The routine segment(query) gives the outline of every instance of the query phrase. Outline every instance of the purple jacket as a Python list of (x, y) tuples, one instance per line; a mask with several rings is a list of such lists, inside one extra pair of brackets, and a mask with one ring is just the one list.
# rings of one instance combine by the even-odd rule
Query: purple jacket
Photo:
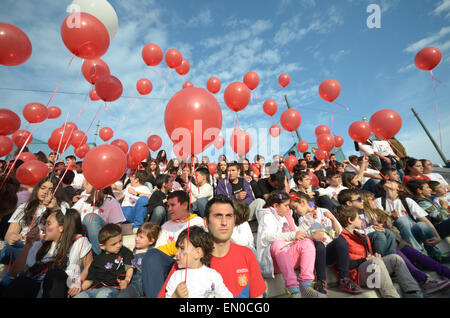
[[(226, 178), (219, 180), (216, 190), (216, 195), (223, 195), (228, 197), (233, 200), (237, 199), (236, 198), (232, 191), (232, 185), (230, 181)], [(244, 190), (247, 194), (243, 202), (249, 205), (255, 200), (251, 187), (250, 183), (246, 180), (242, 178), (238, 178), (243, 180), (243, 186)]]

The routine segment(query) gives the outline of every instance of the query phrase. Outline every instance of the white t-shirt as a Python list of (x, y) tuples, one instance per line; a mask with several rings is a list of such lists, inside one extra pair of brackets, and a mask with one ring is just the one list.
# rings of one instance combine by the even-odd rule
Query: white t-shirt
[(77, 173), (74, 169), (73, 171), (75, 175), (74, 179), (72, 183), (72, 187), (76, 190), (82, 189), (82, 187), (84, 179), (85, 179), (83, 174), (81, 173)]
[(391, 155), (393, 156), (395, 155), (389, 143), (385, 140), (375, 140), (377, 141), (373, 141), (373, 145), (374, 151), (379, 153), (379, 154), (383, 156), (387, 156)]
[(212, 199), (214, 194), (213, 192), (213, 188), (209, 183), (205, 183), (205, 184), (199, 187), (195, 185), (192, 183), (190, 183), (189, 188), (191, 193), (190, 197), (191, 201), (191, 203), (195, 202), (198, 198), (207, 197), (209, 201), (210, 200)]
[[(317, 215), (314, 219), (310, 213), (304, 216), (300, 216), (298, 220), (298, 230), (302, 230), (306, 232), (310, 235), (319, 230), (322, 230), (330, 232), (331, 236), (326, 233), (324, 234), (325, 240), (324, 245), (328, 244), (336, 237), (338, 233), (334, 233), (333, 224), (331, 220), (323, 214), (329, 210), (322, 208), (316, 208)], [(339, 224), (340, 233), (342, 229), (341, 225)]]
[(134, 206), (139, 198), (139, 196), (135, 195), (133, 195), (128, 191), (130, 187), (131, 188), (138, 192), (146, 194), (151, 194), (150, 190), (147, 186), (143, 185), (135, 187), (130, 186), (129, 184), (122, 192), (125, 196), (122, 202), (122, 207)]
[(368, 157), (369, 156), (373, 154), (374, 154), (374, 150), (372, 145), (362, 144), (364, 143), (358, 143), (359, 148), (360, 150), (360, 154), (361, 156), (365, 156), (367, 152)]
[[(91, 249), (91, 244), (85, 236), (77, 235), (78, 239), (76, 239), (69, 251), (68, 258), (69, 262), (67, 268), (65, 270), (68, 276), (67, 285), (70, 289), (71, 285), (70, 283), (77, 281), (81, 274), (82, 270), (82, 259), (88, 254)], [(36, 263), (36, 256), (38, 251), (42, 245), (42, 241), (38, 241), (33, 244), (28, 253), (26, 263), (29, 268)], [(45, 263), (51, 261), (56, 254), (57, 243), (53, 242), (49, 250), (46, 255), (42, 258), (41, 262)]]
[[(406, 210), (401, 201), (401, 199), (397, 198), (392, 202), (390, 199), (386, 198), (386, 208), (384, 209), (382, 205), (382, 197), (376, 199), (376, 204), (378, 208), (386, 211), (390, 216), (393, 210), (396, 209), (400, 217), (406, 216), (412, 221)], [(406, 198), (406, 202), (412, 215), (416, 221), (421, 218), (425, 217), (428, 215), (426, 211), (419, 206), (415, 201), (409, 198)]]
[[(25, 225), (24, 220), (24, 209), (26, 205), (26, 202), (18, 207), (10, 218), (8, 222), (11, 223), (20, 223), (21, 229), (20, 235), (24, 236), (28, 233), (29, 229), (29, 225)], [(33, 227), (38, 225), (40, 223), (40, 219), (42, 215), (46, 210), (46, 206), (42, 205), (41, 204), (33, 214)]]
[(197, 225), (204, 228), (204, 223), (203, 218), (199, 217), (200, 216), (196, 216), (188, 222), (175, 222), (171, 220), (164, 223), (161, 227), (161, 231), (155, 246), (156, 247), (162, 246), (172, 242), (176, 242), (177, 239), (180, 233), (189, 226)]
[[(204, 265), (197, 269), (187, 269), (187, 274), (186, 285), (189, 294), (189, 298), (233, 298), (233, 295), (224, 284), (222, 277), (217, 271)], [(167, 283), (166, 290), (166, 297), (170, 299), (180, 283), (185, 281), (186, 273), (186, 269), (181, 269), (174, 272)]]
[[(368, 168), (365, 171), (365, 173), (367, 173), (375, 175), (380, 175), (380, 172), (376, 170)], [(363, 176), (361, 181), (361, 185), (363, 185), (370, 179), (372, 178), (364, 176)]]
[(443, 178), (441, 174), (437, 173), (431, 173), (427, 174), (423, 174), (426, 176), (430, 178), (430, 180), (439, 182), (439, 183), (445, 187), (446, 186), (448, 186), (448, 182)]
[(252, 231), (248, 222), (244, 222), (244, 223), (234, 227), (231, 239), (236, 244), (248, 247), (252, 249), (255, 249), (254, 238)]
[(331, 199), (334, 195), (338, 195), (340, 192), (341, 191), (348, 188), (342, 185), (341, 185), (337, 188), (330, 186), (328, 186), (328, 187), (321, 191), (320, 191), (322, 196), (323, 194), (329, 196)]
[(82, 221), (87, 214), (94, 213), (100, 215), (106, 223), (112, 223), (116, 224), (121, 223), (127, 221), (123, 214), (120, 204), (115, 198), (111, 196), (107, 196), (104, 201), (104, 202), (100, 208), (96, 207), (95, 206), (95, 210), (92, 205), (86, 202), (88, 198), (87, 196), (83, 196), (76, 202), (72, 208), (78, 211), (80, 215)]
[(434, 204), (436, 208), (441, 209), (441, 205), (439, 201), (442, 200), (446, 200), (448, 203), (450, 207), (450, 192), (447, 192), (445, 196), (441, 197), (435, 197), (433, 201), (433, 205)]

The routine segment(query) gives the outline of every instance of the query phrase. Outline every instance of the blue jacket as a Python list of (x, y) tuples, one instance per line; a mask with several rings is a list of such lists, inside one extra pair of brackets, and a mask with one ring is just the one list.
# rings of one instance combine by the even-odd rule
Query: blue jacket
[[(216, 195), (224, 195), (228, 197), (233, 200), (237, 199), (236, 198), (232, 190), (232, 185), (230, 181), (226, 178), (219, 180), (216, 190)], [(243, 202), (249, 205), (255, 200), (250, 184), (247, 180), (244, 179), (239, 177), (239, 179), (243, 179), (243, 187), (247, 194)]]

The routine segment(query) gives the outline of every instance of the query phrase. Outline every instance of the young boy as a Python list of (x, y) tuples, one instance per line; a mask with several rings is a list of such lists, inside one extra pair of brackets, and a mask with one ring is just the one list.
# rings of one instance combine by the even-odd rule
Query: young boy
[(439, 209), (443, 208), (448, 210), (449, 205), (450, 201), (450, 192), (446, 192), (445, 188), (442, 184), (437, 181), (430, 181), (429, 183), (431, 190), (432, 188), (432, 193), (434, 197), (433, 202), (434, 205)]
[(133, 270), (131, 262), (133, 258), (133, 253), (122, 244), (122, 236), (120, 226), (111, 223), (106, 225), (99, 231), (99, 245), (103, 252), (95, 257), (89, 268), (86, 280), (82, 282), (81, 286), (83, 291), (79, 294), (74, 298), (114, 298), (118, 295), (119, 291), (125, 289), (130, 284), (133, 274)]
[(187, 191), (190, 192), (190, 198), (192, 207), (192, 211), (197, 213), (200, 217), (203, 217), (205, 208), (208, 201), (213, 198), (214, 193), (213, 192), (213, 187), (208, 183), (209, 173), (208, 168), (198, 168), (196, 172), (195, 171), (196, 181), (197, 185), (194, 185), (191, 181), (188, 185)]
[(406, 298), (422, 298), (421, 288), (411, 275), (403, 259), (398, 254), (392, 254), (382, 257), (377, 253), (373, 254), (370, 240), (367, 235), (361, 234), (358, 230), (362, 229), (363, 223), (359, 215), (358, 209), (352, 206), (340, 206), (336, 208), (336, 216), (339, 222), (344, 228), (341, 234), (347, 242), (349, 250), (350, 260), (350, 278), (358, 282), (361, 286), (365, 286), (369, 288), (374, 288), (379, 290), (383, 298), (400, 298), (398, 293), (392, 282), (390, 275), (394, 274), (397, 276), (399, 284)]
[(210, 264), (211, 256), (214, 247), (211, 235), (198, 226), (193, 226), (180, 233), (176, 243), (178, 249), (176, 255), (176, 260), (179, 270), (175, 271), (168, 281), (166, 289), (166, 297), (179, 298), (231, 298), (234, 297), (224, 284), (222, 277), (218, 272), (213, 269), (209, 268)]
[[(151, 192), (149, 188), (144, 185), (147, 179), (147, 173), (143, 170), (137, 170), (134, 174), (130, 176), (130, 184), (121, 192), (123, 193), (116, 198), (119, 202), (123, 197), (122, 205), (122, 209), (127, 221), (132, 223), (135, 222), (136, 212), (135, 205), (142, 195), (148, 198), (151, 196)], [(139, 226), (143, 223), (141, 222)]]
[(338, 199), (337, 197), (341, 190), (348, 189), (342, 185), (342, 180), (341, 175), (337, 172), (331, 169), (329, 169), (326, 174), (326, 178), (328, 186), (328, 187), (321, 191), (320, 190), (320, 195), (324, 194), (328, 196), (332, 199), (337, 201)]

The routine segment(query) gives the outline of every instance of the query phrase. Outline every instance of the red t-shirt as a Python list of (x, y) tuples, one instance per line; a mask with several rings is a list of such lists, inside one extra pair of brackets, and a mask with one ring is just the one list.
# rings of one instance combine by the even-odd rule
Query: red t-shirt
[(428, 176), (422, 175), (418, 175), (414, 177), (406, 175), (403, 179), (403, 185), (407, 186), (406, 185), (407, 183), (412, 180), (425, 180), (429, 182), (431, 180)]
[[(260, 270), (259, 265), (254, 254), (249, 248), (230, 242), (230, 251), (223, 257), (216, 257), (212, 256), (211, 261), (211, 268), (216, 270), (221, 275), (225, 285), (233, 295), (236, 298), (255, 298), (261, 296), (266, 289), (266, 286)], [(166, 289), (167, 282), (174, 271), (179, 270), (176, 261), (175, 263), (158, 295), (159, 298), (164, 298)]]

